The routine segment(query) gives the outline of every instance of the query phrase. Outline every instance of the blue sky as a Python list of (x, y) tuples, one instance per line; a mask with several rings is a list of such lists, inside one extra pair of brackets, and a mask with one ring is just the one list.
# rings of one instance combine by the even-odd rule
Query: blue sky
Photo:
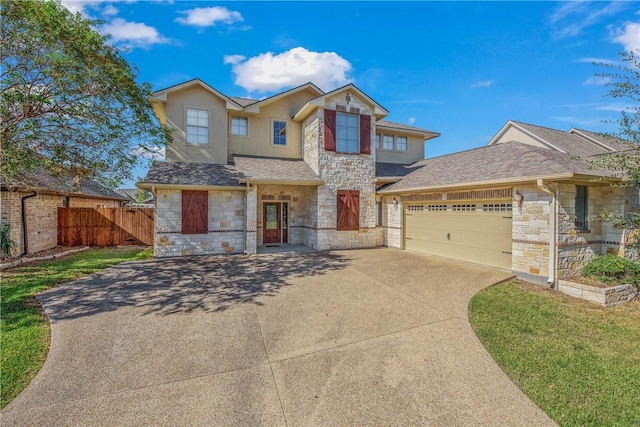
[[(140, 80), (150, 82), (156, 90), (198, 77), (227, 95), (261, 98), (311, 80), (325, 91), (352, 82), (391, 112), (387, 119), (440, 132), (442, 136), (425, 144), (427, 158), (485, 145), (509, 119), (565, 130), (576, 127), (597, 131), (615, 130), (601, 121), (617, 118), (625, 103), (608, 97), (604, 79), (595, 77), (594, 61), (619, 61), (619, 51), (640, 48), (640, 8), (637, 2), (227, 2), (177, 1), (167, 2), (156, 1), (90, 2), (62, 1), (68, 8), (105, 21), (98, 30), (112, 35), (111, 43), (126, 50), (124, 57), (139, 69)], [(133, 187), (133, 181), (122, 186)]]

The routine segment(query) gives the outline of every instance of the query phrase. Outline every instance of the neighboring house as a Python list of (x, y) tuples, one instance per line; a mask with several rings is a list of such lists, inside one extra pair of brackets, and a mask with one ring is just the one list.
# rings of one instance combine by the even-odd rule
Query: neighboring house
[(593, 255), (613, 253), (636, 258), (638, 253), (631, 248), (631, 235), (591, 217), (603, 210), (628, 212), (639, 209), (638, 188), (612, 186), (611, 172), (591, 169), (587, 161), (591, 157), (631, 148), (628, 144), (575, 128), (566, 132), (510, 121), (484, 147), (420, 161), (411, 166), (412, 172), (403, 176), (398, 172), (394, 182), (378, 190), (384, 202), (383, 223), (396, 228), (397, 232), (393, 239), (385, 243), (389, 246), (445, 256), (512, 270), (518, 276), (532, 281), (553, 283), (559, 277), (573, 276)]
[(310, 83), (259, 101), (226, 96), (200, 80), (193, 80), (155, 93), (153, 102), (158, 119), (174, 129), (174, 142), (166, 148), (166, 162), (156, 162), (138, 187), (152, 191), (156, 201), (156, 226), (155, 253), (158, 257), (193, 254), (255, 253), (258, 246), (287, 243), (305, 245), (315, 249), (370, 247), (384, 244), (383, 228), (377, 227), (378, 209), (376, 203), (376, 161), (395, 164), (412, 163), (424, 157), (424, 141), (436, 137), (438, 133), (382, 120), (389, 112), (352, 84), (326, 93)]
[(283, 244), (302, 244), (318, 250), (385, 246), (450, 257), (511, 270), (524, 278), (540, 282), (574, 274), (592, 255), (613, 252), (630, 255), (629, 236), (605, 224), (588, 220), (601, 210), (638, 209), (638, 190), (612, 186), (609, 172), (589, 169), (586, 158), (628, 148), (623, 143), (575, 128), (565, 132), (509, 121), (486, 147), (424, 160), (424, 142), (440, 135), (435, 132), (383, 120), (388, 111), (352, 84), (326, 93), (310, 83), (259, 101), (226, 96), (198, 79), (156, 92), (153, 101), (158, 119), (174, 129), (174, 143), (166, 148), (166, 162), (155, 162), (138, 187), (152, 191), (156, 202), (155, 253), (157, 257), (196, 254), (255, 253), (258, 247)]
[(154, 207), (154, 200), (153, 195), (149, 192), (144, 192), (137, 188), (134, 189), (119, 189), (113, 190), (118, 194), (126, 198), (125, 204), (126, 206), (145, 207)]
[(79, 181), (69, 177), (54, 178), (42, 172), (20, 173), (16, 182), (1, 182), (1, 222), (11, 224), (11, 237), (17, 245), (15, 254), (18, 255), (37, 252), (56, 247), (58, 242), (58, 207), (117, 207), (122, 205), (126, 199), (122, 196), (93, 181), (83, 179)]

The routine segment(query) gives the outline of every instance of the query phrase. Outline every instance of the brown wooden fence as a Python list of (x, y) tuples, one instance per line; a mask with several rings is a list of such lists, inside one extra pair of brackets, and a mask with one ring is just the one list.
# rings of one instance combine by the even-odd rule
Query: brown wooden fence
[(127, 245), (153, 245), (154, 237), (154, 208), (137, 208), (122, 207), (118, 208), (58, 208), (58, 244), (62, 246), (104, 246)]

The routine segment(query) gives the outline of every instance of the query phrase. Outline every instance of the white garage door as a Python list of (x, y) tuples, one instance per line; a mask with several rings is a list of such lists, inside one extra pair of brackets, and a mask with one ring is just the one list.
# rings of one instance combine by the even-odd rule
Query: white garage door
[(510, 201), (503, 202), (481, 202), (447, 203), (419, 202), (410, 203), (405, 206), (405, 249), (420, 252), (468, 261), (511, 270), (512, 226), (512, 206)]

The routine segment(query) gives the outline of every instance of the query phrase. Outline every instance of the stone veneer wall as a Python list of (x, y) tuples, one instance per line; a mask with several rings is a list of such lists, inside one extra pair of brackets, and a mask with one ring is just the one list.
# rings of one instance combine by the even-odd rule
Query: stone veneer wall
[(263, 244), (263, 207), (265, 202), (287, 202), (289, 211), (288, 220), (288, 243), (293, 244), (303, 244), (309, 246), (313, 243), (308, 240), (309, 234), (308, 230), (313, 230), (314, 227), (311, 214), (311, 208), (316, 190), (316, 186), (268, 185), (259, 185), (257, 192), (257, 243), (259, 246)]
[(245, 249), (245, 222), (244, 205), (246, 200), (245, 191), (218, 191), (212, 190), (208, 191), (209, 229), (207, 234), (181, 234), (182, 220), (182, 195), (180, 190), (158, 189), (156, 194), (155, 251), (155, 256), (159, 257), (189, 255), (220, 254), (242, 253)]
[(245, 204), (246, 208), (246, 219), (245, 254), (253, 254), (257, 253), (257, 208), (258, 204), (257, 197), (257, 187), (251, 185), (245, 195), (246, 200)]
[[(58, 242), (58, 208), (63, 206), (64, 197), (60, 195), (39, 194), (24, 201), (27, 214), (28, 253), (33, 253), (57, 247)], [(21, 198), (32, 194), (32, 192), (19, 192), (3, 191), (0, 199), (2, 223), (11, 223), (11, 237), (16, 244), (15, 254), (19, 255), (24, 252), (24, 244), (22, 224)], [(113, 200), (108, 200), (70, 196), (69, 201), (69, 207), (118, 207), (120, 202)]]
[(394, 197), (386, 196), (383, 199), (383, 217), (384, 239), (384, 245), (388, 247), (402, 249), (402, 229), (403, 205), (398, 196), (397, 198), (399, 203), (395, 204)]
[(528, 185), (515, 188), (523, 195), (523, 201), (521, 205), (514, 201), (512, 213), (512, 271), (524, 277), (539, 276), (538, 282), (547, 278), (549, 273), (549, 250), (551, 199), (549, 195), (542, 191), (535, 185)]

